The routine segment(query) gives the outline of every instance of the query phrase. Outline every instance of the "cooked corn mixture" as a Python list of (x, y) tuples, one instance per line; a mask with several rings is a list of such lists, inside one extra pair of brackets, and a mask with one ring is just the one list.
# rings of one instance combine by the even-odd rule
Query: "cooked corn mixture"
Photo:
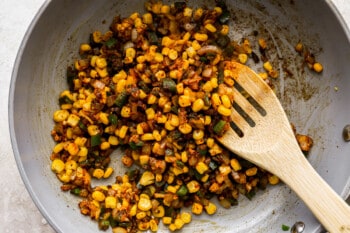
[[(143, 231), (148, 230), (156, 232), (161, 222), (174, 232), (190, 222), (193, 214), (215, 214), (218, 207), (214, 203), (214, 197), (222, 207), (227, 208), (237, 204), (238, 196), (243, 195), (251, 199), (259, 189), (265, 189), (268, 184), (275, 185), (279, 183), (278, 177), (231, 153), (215, 141), (228, 129), (234, 97), (232, 93), (234, 82), (230, 69), (230, 61), (234, 60), (245, 64), (250, 58), (257, 62), (258, 57), (252, 50), (250, 40), (234, 41), (228, 37), (230, 14), (223, 2), (219, 1), (214, 9), (202, 8), (192, 9), (183, 2), (166, 5), (160, 2), (149, 2), (145, 4), (146, 14), (134, 13), (127, 18), (115, 17), (107, 32), (93, 31), (90, 42), (80, 45), (80, 58), (66, 71), (69, 89), (62, 91), (59, 97), (60, 109), (54, 112), (55, 125), (51, 134), (56, 143), (51, 156), (51, 167), (62, 184), (61, 189), (81, 197), (79, 207), (82, 213), (97, 221), (100, 229), (105, 230), (111, 227), (114, 233)], [(90, 179), (106, 179), (114, 174), (110, 156), (117, 147), (122, 149), (121, 162), (130, 169), (125, 175), (119, 176), (109, 185), (92, 187)], [(263, 66), (267, 73), (260, 74), (268, 83), (270, 78), (277, 78), (278, 74), (269, 61), (264, 61)], [(312, 139), (304, 135), (296, 135), (303, 151), (308, 152), (312, 144)], [(258, 39), (258, 45), (261, 51), (267, 49), (265, 39)]]

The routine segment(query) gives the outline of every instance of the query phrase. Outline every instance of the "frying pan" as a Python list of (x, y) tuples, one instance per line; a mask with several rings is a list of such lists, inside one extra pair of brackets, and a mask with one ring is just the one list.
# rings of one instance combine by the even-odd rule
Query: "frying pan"
[[(227, 5), (232, 10), (231, 37), (236, 40), (247, 38), (254, 42), (257, 35), (269, 41), (269, 58), (280, 73), (280, 78), (273, 83), (290, 120), (301, 133), (310, 135), (314, 141), (314, 146), (308, 158), (310, 162), (331, 187), (344, 198), (348, 196), (350, 189), (350, 146), (342, 138), (342, 128), (349, 123), (350, 115), (350, 66), (346, 63), (350, 60), (349, 32), (334, 6), (329, 1), (313, 0), (295, 1), (271, 0), (227, 0)], [(67, 88), (65, 73), (66, 68), (78, 55), (77, 47), (83, 42), (88, 42), (89, 34), (95, 30), (106, 31), (114, 15), (120, 15), (124, 17), (136, 11), (143, 12), (145, 2), (137, 0), (120, 1), (104, 0), (96, 1), (90, 0), (62, 1), (46, 1), (36, 16), (28, 30), (20, 48), (14, 68), (11, 83), (9, 101), (9, 121), (12, 144), (18, 168), (28, 191), (39, 209), (54, 229), (58, 232), (98, 232), (97, 224), (88, 218), (81, 215), (77, 204), (79, 200), (71, 195), (60, 191), (60, 183), (50, 169), (50, 156), (54, 143), (49, 134), (53, 126), (52, 114), (58, 107), (57, 99), (60, 92)], [(291, 226), (299, 220), (305, 223), (305, 232), (311, 233), (322, 232), (322, 227), (305, 206), (289, 188), (284, 185), (277, 185), (260, 192), (250, 201), (241, 196), (239, 205), (228, 209), (219, 208), (217, 214), (210, 217), (206, 215), (196, 217), (181, 231), (186, 232), (281, 232), (282, 224)], [(295, 52), (294, 46), (301, 41), (325, 67), (322, 75), (312, 72), (303, 64), (303, 58)], [(193, 7), (202, 6), (212, 6), (214, 1), (191, 1), (187, 4)], [(123, 174), (125, 170), (117, 161), (112, 161), (117, 174)], [(259, 72), (262, 67), (261, 63), (257, 65), (249, 64)], [(164, 227), (159, 232), (167, 232)]]

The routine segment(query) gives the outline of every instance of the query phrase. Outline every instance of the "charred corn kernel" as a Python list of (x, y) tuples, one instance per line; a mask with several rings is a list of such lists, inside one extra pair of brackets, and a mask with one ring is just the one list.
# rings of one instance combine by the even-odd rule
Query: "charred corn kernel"
[(203, 99), (197, 99), (192, 105), (192, 110), (193, 112), (197, 112), (203, 109), (204, 105), (204, 103)]
[(128, 126), (123, 125), (120, 129), (118, 133), (118, 136), (123, 139), (123, 137), (124, 139), (126, 135), (129, 128), (128, 127)]
[(172, 231), (176, 231), (177, 229), (176, 225), (173, 223), (172, 222), (169, 226), (169, 230)]
[(209, 204), (205, 206), (204, 207), (206, 211), (207, 214), (212, 215), (216, 213), (217, 208), (215, 204), (211, 202), (209, 202)]
[(242, 169), (242, 168), (238, 160), (234, 158), (230, 160), (230, 164), (232, 168), (234, 171), (238, 171)]
[(227, 35), (229, 32), (229, 26), (227, 25), (222, 25), (222, 27), (220, 31), (221, 34), (223, 35)]
[(200, 129), (197, 129), (193, 131), (193, 135), (192, 136), (194, 140), (200, 140), (204, 138), (204, 131)]
[(96, 43), (100, 43), (102, 39), (102, 33), (99, 31), (94, 31), (92, 35), (93, 41)]
[(274, 175), (272, 175), (268, 177), (268, 180), (271, 185), (275, 185), (279, 183), (279, 181), (280, 181), (278, 177)]
[(94, 192), (93, 190), (92, 197), (93, 199), (99, 202), (101, 202), (105, 200), (105, 194), (104, 196), (103, 192), (96, 190)]
[(184, 95), (180, 95), (178, 101), (179, 105), (182, 107), (187, 107), (191, 106), (191, 100), (190, 96)]
[(153, 216), (157, 218), (162, 218), (164, 216), (165, 212), (165, 210), (163, 206), (162, 205), (158, 205), (160, 206), (156, 206), (158, 207), (152, 210), (152, 212)]
[(78, 145), (73, 142), (69, 143), (68, 142), (66, 149), (70, 155), (74, 155), (73, 156), (78, 154), (79, 150), (79, 149)]
[(187, 188), (190, 193), (194, 193), (198, 191), (200, 188), (200, 184), (195, 180), (193, 180), (191, 181), (186, 184)]
[(242, 53), (238, 55), (238, 59), (240, 63), (245, 64), (248, 60), (248, 55), (244, 53)]
[(303, 51), (303, 44), (299, 42), (300, 43), (297, 43), (296, 47), (295, 45), (295, 50), (300, 53), (301, 52)]
[(167, 225), (171, 224), (172, 220), (172, 218), (170, 217), (163, 217), (162, 220), (163, 224)]
[(109, 144), (114, 146), (119, 145), (119, 141), (118, 138), (112, 135), (110, 137), (109, 135), (108, 142), (111, 143)]
[(208, 35), (207, 34), (199, 33), (195, 33), (194, 35), (194, 39), (198, 41), (202, 41), (203, 42), (208, 40)]
[(81, 44), (79, 50), (82, 54), (83, 53), (91, 51), (91, 46), (89, 44), (83, 43), (85, 44)]
[(197, 172), (201, 174), (202, 174), (209, 170), (208, 164), (207, 166), (206, 164), (202, 162), (198, 162), (195, 168), (196, 168)]
[(175, 225), (177, 229), (181, 229), (185, 223), (183, 221), (181, 218), (176, 218), (174, 222)]
[(109, 178), (114, 171), (115, 170), (111, 167), (108, 167), (105, 171), (103, 177), (104, 178)]
[(263, 64), (263, 68), (267, 71), (271, 71), (273, 68), (270, 62), (268, 61)]
[(220, 97), (221, 99), (221, 101), (224, 107), (229, 108), (231, 108), (232, 104), (231, 106), (231, 101), (229, 97), (225, 94)]
[(151, 120), (155, 118), (155, 110), (153, 108), (149, 108), (145, 110), (146, 115), (148, 120)]
[(258, 43), (261, 49), (265, 50), (267, 47), (267, 45), (265, 39), (261, 38), (259, 38), (258, 41)]
[(102, 142), (100, 146), (101, 151), (102, 150), (106, 150), (110, 148), (110, 143), (106, 141), (104, 142)]
[(220, 174), (224, 175), (225, 176), (231, 173), (231, 167), (228, 165), (221, 165), (219, 168)]
[(218, 113), (224, 116), (230, 116), (231, 114), (231, 110), (230, 108), (226, 108), (224, 105), (220, 105), (218, 108)]
[(131, 115), (131, 111), (130, 107), (126, 106), (123, 106), (121, 110), (121, 116), (125, 118), (129, 118)]
[(323, 71), (323, 67), (321, 63), (315, 62), (313, 65), (313, 70), (317, 72), (318, 73), (322, 72)]
[(248, 176), (255, 176), (257, 174), (258, 168), (256, 167), (252, 167), (248, 169), (245, 171), (245, 174)]
[(139, 222), (138, 225), (138, 229), (141, 231), (147, 231), (149, 228), (149, 222)]
[(140, 199), (137, 206), (139, 207), (137, 208), (143, 211), (147, 211), (151, 209), (152, 207), (152, 205), (150, 199), (148, 199), (144, 197), (141, 198), (140, 196)]
[(181, 133), (184, 134), (188, 134), (192, 132), (192, 126), (190, 124), (186, 123), (185, 123), (181, 125), (180, 124), (178, 128)]
[(52, 161), (51, 168), (55, 173), (61, 173), (65, 168), (65, 163), (60, 159), (55, 159)]
[(102, 169), (96, 168), (98, 169), (94, 169), (92, 176), (98, 179), (102, 178), (104, 174), (104, 171)]
[(68, 110), (58, 110), (54, 112), (53, 118), (55, 122), (61, 122), (66, 120), (69, 116), (70, 115)]
[(200, 215), (202, 213), (203, 209), (203, 208), (202, 204), (195, 202), (192, 204), (192, 213), (198, 215)]
[(205, 29), (213, 33), (217, 31), (215, 30), (217, 30), (215, 26), (210, 23), (209, 23), (205, 25)]
[(90, 136), (94, 136), (100, 133), (99, 127), (96, 125), (89, 125), (87, 129)]

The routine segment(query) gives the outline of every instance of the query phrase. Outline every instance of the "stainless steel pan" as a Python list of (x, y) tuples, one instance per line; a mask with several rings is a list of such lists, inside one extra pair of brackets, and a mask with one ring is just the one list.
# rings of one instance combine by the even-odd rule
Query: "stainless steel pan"
[[(253, 39), (255, 30), (261, 36), (273, 42), (270, 52), (270, 58), (281, 73), (276, 89), (290, 119), (301, 133), (309, 134), (314, 140), (315, 144), (309, 157), (310, 162), (327, 182), (344, 198), (350, 193), (350, 145), (342, 139), (342, 130), (345, 125), (350, 123), (350, 67), (348, 63), (350, 59), (350, 34), (335, 8), (329, 1), (315, 0), (296, 0), (292, 1), (262, 0), (258, 1), (248, 0), (226, 0), (235, 17), (231, 26), (234, 32), (231, 36), (235, 39), (246, 37)], [(78, 200), (71, 195), (60, 191), (60, 184), (50, 169), (49, 156), (54, 143), (49, 135), (53, 125), (52, 114), (58, 106), (56, 100), (60, 91), (66, 88), (65, 69), (78, 55), (77, 49), (80, 43), (88, 40), (89, 33), (97, 29), (102, 31), (106, 30), (113, 17), (118, 14), (126, 16), (135, 11), (143, 11), (143, 2), (136, 0), (121, 1), (101, 0), (60, 1), (52, 0), (45, 3), (38, 13), (27, 32), (19, 51), (12, 77), (9, 102), (9, 115), (11, 138), (15, 156), (22, 178), (32, 198), (42, 213), (57, 232), (97, 232), (97, 225), (88, 218), (81, 215), (77, 206)], [(194, 218), (192, 222), (184, 228), (182, 232), (281, 232), (281, 224), (290, 225), (302, 220), (306, 226), (304, 232), (321, 232), (322, 228), (302, 202), (285, 185), (279, 185), (260, 192), (251, 202), (242, 197), (238, 206), (228, 210), (220, 208), (217, 214), (212, 217), (204, 215)], [(294, 51), (294, 45), (299, 41), (303, 42), (324, 66), (324, 72), (320, 75), (311, 72), (301, 64), (303, 59)], [(213, 5), (213, 1), (189, 1), (189, 6)], [(119, 167), (117, 172), (123, 175), (123, 168)], [(291, 71), (288, 76), (284, 70)], [(260, 70), (261, 64), (255, 68)]]

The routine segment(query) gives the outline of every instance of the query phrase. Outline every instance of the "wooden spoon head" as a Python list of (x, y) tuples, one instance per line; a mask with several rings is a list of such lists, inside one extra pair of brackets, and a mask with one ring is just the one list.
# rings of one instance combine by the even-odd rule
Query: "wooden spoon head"
[(286, 115), (278, 99), (272, 89), (265, 83), (261, 77), (248, 67), (236, 62), (230, 62), (229, 66), (235, 80), (234, 90), (234, 98), (231, 118), (230, 129), (223, 136), (218, 139), (223, 145), (238, 155), (252, 162), (261, 167), (273, 172), (268, 163), (274, 162), (274, 156), (265, 156), (278, 147), (287, 146), (292, 150), (299, 149), (290, 124)]

